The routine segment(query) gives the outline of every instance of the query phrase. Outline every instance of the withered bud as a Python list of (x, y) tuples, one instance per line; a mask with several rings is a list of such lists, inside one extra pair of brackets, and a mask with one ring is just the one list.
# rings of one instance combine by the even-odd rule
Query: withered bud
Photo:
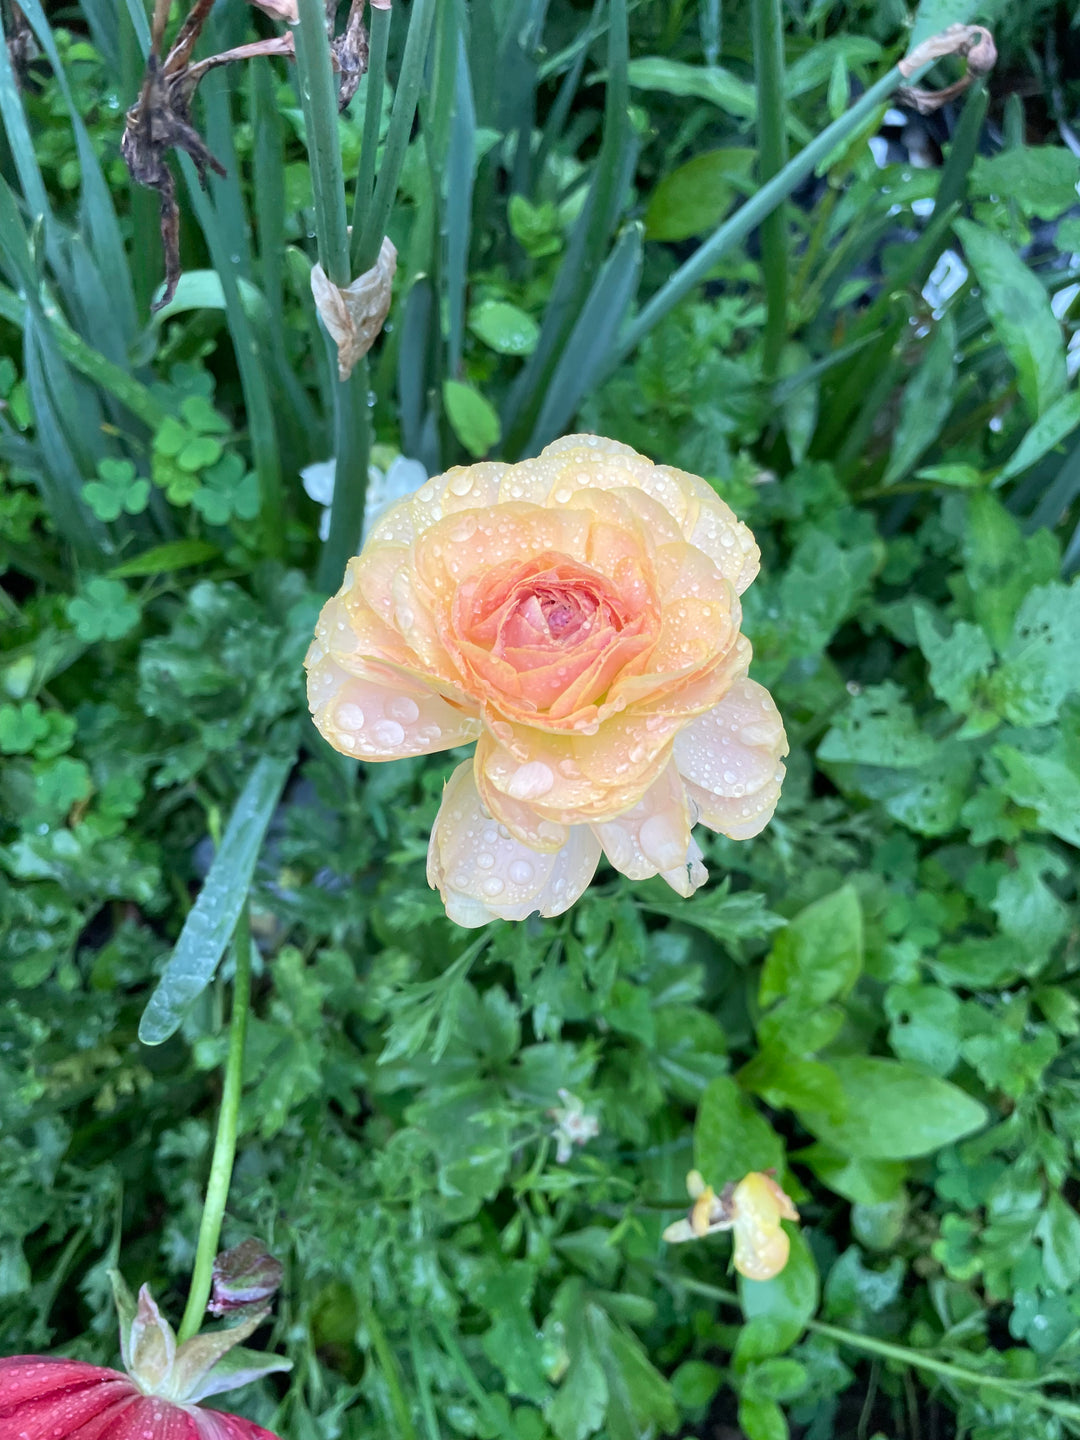
[(212, 1295), (208, 1308), (211, 1313), (218, 1316), (229, 1314), (254, 1306), (264, 1307), (272, 1298), (281, 1284), (283, 1269), (281, 1263), (267, 1252), (262, 1242), (253, 1238), (217, 1255), (214, 1262), (212, 1280)]

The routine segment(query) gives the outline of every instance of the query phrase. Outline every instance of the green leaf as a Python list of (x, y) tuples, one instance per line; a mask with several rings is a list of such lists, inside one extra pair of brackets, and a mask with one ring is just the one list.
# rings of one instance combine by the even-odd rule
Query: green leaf
[(120, 580), (99, 576), (89, 580), (80, 595), (66, 601), (66, 612), (80, 639), (92, 644), (100, 640), (120, 640), (139, 624), (140, 612), (138, 604), (129, 596), (127, 588)]
[(738, 1418), (740, 1429), (747, 1440), (788, 1440), (790, 1432), (785, 1416), (777, 1403), (769, 1398), (751, 1395), (740, 1397), (738, 1408)]
[(1024, 596), (1033, 586), (1057, 580), (1059, 571), (1059, 550), (1053, 536), (1047, 531), (1040, 531), (1029, 537), (1024, 536), (1016, 519), (990, 494), (983, 492), (968, 498), (964, 542), (964, 569), (971, 593), (971, 604), (977, 619), (997, 651), (1002, 652), (1009, 643), (1015, 619)]
[(905, 477), (938, 437), (952, 409), (956, 380), (956, 328), (951, 315), (947, 312), (937, 324), (920, 365), (904, 388), (889, 461), (881, 483), (888, 486)]
[(903, 1163), (868, 1159), (858, 1159), (842, 1155), (819, 1142), (800, 1150), (794, 1158), (809, 1166), (828, 1187), (851, 1202), (872, 1205), (894, 1200), (900, 1193), (908, 1169)]
[(956, 713), (966, 715), (972, 707), (978, 684), (987, 676), (994, 661), (994, 653), (982, 629), (967, 622), (958, 622), (946, 636), (942, 634), (932, 613), (926, 606), (919, 604), (914, 608), (913, 615), (919, 646), (928, 662), (930, 683), (934, 693)]
[(679, 1427), (679, 1416), (669, 1383), (652, 1364), (640, 1342), (628, 1331), (614, 1324), (598, 1305), (588, 1305), (588, 1312), (591, 1331), (606, 1374), (608, 1393), (606, 1425), (613, 1440), (640, 1440), (641, 1436), (651, 1434), (673, 1434)]
[(803, 1232), (786, 1223), (791, 1245), (789, 1261), (778, 1274), (768, 1281), (755, 1281), (739, 1276), (738, 1289), (746, 1324), (736, 1343), (735, 1362), (737, 1368), (745, 1368), (749, 1363), (784, 1353), (795, 1343), (816, 1311), (820, 1290), (817, 1266)]
[(506, 355), (526, 355), (532, 353), (539, 335), (539, 326), (532, 316), (512, 303), (498, 300), (486, 300), (471, 308), (468, 317), (468, 327), (480, 340), (498, 353)]
[(560, 1327), (560, 1347), (566, 1356), (567, 1368), (558, 1392), (545, 1408), (545, 1418), (558, 1440), (584, 1440), (602, 1425), (608, 1401), (608, 1385), (604, 1368), (596, 1352), (591, 1329), (587, 1326), (583, 1283), (574, 1277), (559, 1288), (550, 1316)]
[(187, 917), (176, 946), (139, 1022), (139, 1038), (147, 1045), (161, 1044), (179, 1028), (188, 1009), (213, 978), (247, 897), (262, 842), (292, 763), (292, 757), (263, 756), (254, 766), (237, 801), (201, 891)]
[(1013, 633), (1003, 652), (1001, 665), (991, 678), (988, 690), (989, 698), (1007, 721), (1019, 726), (1043, 726), (1055, 720), (1065, 699), (1080, 686), (1080, 581), (1068, 587), (1058, 583), (1035, 587), (1024, 598), (1014, 624)]
[(962, 218), (953, 224), (980, 285), (987, 314), (1017, 374), (1018, 387), (1033, 418), (1041, 416), (1064, 394), (1067, 381), (1061, 326), (1052, 311), (1045, 288), (1004, 239)]
[(457, 438), (474, 458), (481, 458), (499, 441), (500, 425), (497, 413), (489, 401), (471, 386), (457, 380), (446, 380), (443, 384), (443, 396), (447, 417)]
[(847, 1102), (846, 1116), (839, 1123), (820, 1113), (805, 1113), (801, 1117), (809, 1130), (833, 1149), (856, 1158), (898, 1160), (929, 1154), (979, 1129), (986, 1121), (986, 1111), (980, 1103), (953, 1084), (896, 1061), (868, 1056), (837, 1056), (829, 1061), (842, 1083)]
[(1053, 750), (1039, 754), (1026, 752), (1010, 745), (996, 745), (991, 753), (1005, 771), (1001, 786), (1014, 802), (1034, 810), (1041, 825), (1073, 845), (1080, 846), (1080, 773), (1060, 742)]
[(1075, 1210), (1056, 1193), (1050, 1193), (1046, 1207), (1035, 1232), (1042, 1245), (1043, 1265), (1050, 1284), (1061, 1291), (1067, 1290), (1080, 1279), (1080, 1219)]
[(204, 563), (219, 556), (220, 552), (217, 547), (204, 540), (179, 540), (164, 543), (135, 556), (109, 571), (109, 575), (117, 579), (153, 576), (171, 573), (177, 570)]
[(1025, 216), (1047, 220), (1056, 218), (1077, 203), (1077, 184), (1080, 179), (1080, 160), (1069, 150), (1061, 146), (1041, 144), (1036, 146), (1021, 145), (1006, 149), (993, 156), (977, 156), (971, 170), (971, 190), (976, 194), (996, 197), (1018, 207)]
[(977, 14), (987, 18), (997, 10), (1000, 0), (920, 0), (908, 44), (908, 50), (955, 24), (969, 23)]
[(676, 241), (689, 238), (715, 227), (724, 216), (750, 176), (756, 159), (756, 152), (746, 147), (718, 149), (704, 152), (662, 177), (650, 196), (645, 215), (645, 238), (650, 240)]
[(800, 911), (776, 938), (762, 972), (758, 1001), (764, 1008), (785, 995), (810, 1008), (816, 1008), (849, 992), (861, 973), (863, 960), (863, 931), (861, 910), (856, 892), (851, 885), (847, 885)]
[(648, 56), (632, 59), (628, 66), (629, 84), (634, 88), (660, 92), (675, 96), (703, 99), (739, 118), (751, 118), (756, 112), (755, 87), (718, 66), (703, 68), (661, 56)]
[(817, 754), (819, 761), (903, 768), (919, 767), (933, 760), (936, 748), (934, 740), (920, 728), (912, 708), (895, 682), (887, 681), (879, 685), (867, 686), (835, 721), (818, 748)]
[(995, 487), (1002, 484), (1027, 470), (1060, 444), (1080, 425), (1080, 391), (1072, 390), (1054, 402), (1026, 433), (1023, 439), (995, 480)]
[(703, 1094), (694, 1128), (694, 1165), (716, 1190), (729, 1181), (738, 1181), (750, 1172), (780, 1168), (783, 1162), (783, 1144), (733, 1079), (724, 1075), (713, 1080)]

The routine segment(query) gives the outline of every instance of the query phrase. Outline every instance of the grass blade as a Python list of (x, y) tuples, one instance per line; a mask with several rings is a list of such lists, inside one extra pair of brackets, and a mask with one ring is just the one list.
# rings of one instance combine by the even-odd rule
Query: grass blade
[(549, 383), (541, 410), (527, 447), (527, 453), (536, 453), (565, 429), (599, 374), (635, 294), (640, 275), (643, 245), (643, 225), (636, 221), (625, 230), (602, 269), (573, 329)]
[(180, 1026), (190, 1006), (213, 979), (248, 894), (262, 843), (293, 761), (291, 757), (263, 756), (255, 765), (237, 801), (201, 891), (187, 917), (176, 946), (139, 1022), (139, 1038), (146, 1045), (157, 1045), (168, 1039)]
[[(753, 0), (753, 33), (757, 96), (758, 177), (762, 186), (775, 177), (788, 161), (784, 85), (784, 18), (781, 0)], [(766, 380), (774, 377), (787, 336), (788, 277), (787, 226), (782, 203), (763, 218), (760, 229), (761, 257), (765, 285), (766, 317), (763, 339), (763, 369)]]

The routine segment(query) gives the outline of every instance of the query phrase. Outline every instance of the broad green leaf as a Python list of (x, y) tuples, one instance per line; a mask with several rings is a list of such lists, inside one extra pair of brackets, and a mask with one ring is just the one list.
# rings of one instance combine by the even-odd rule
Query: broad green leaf
[(935, 741), (920, 728), (912, 708), (895, 682), (886, 681), (878, 685), (868, 686), (853, 698), (846, 710), (838, 717), (818, 748), (818, 759), (822, 761), (906, 768), (918, 767), (932, 761), (935, 750)]
[(591, 1327), (587, 1324), (584, 1287), (580, 1279), (574, 1278), (560, 1286), (551, 1313), (551, 1320), (560, 1326), (558, 1333), (568, 1364), (557, 1393), (545, 1408), (545, 1419), (558, 1440), (584, 1440), (602, 1425), (608, 1402), (608, 1385), (604, 1368), (597, 1354)]
[(1047, 1207), (1038, 1224), (1036, 1234), (1042, 1245), (1043, 1266), (1050, 1284), (1059, 1290), (1066, 1291), (1080, 1279), (1080, 1217), (1072, 1207), (1055, 1192), (1048, 1196)]
[(829, 1062), (841, 1080), (847, 1101), (846, 1115), (839, 1123), (819, 1113), (805, 1113), (801, 1117), (809, 1130), (832, 1149), (857, 1158), (899, 1160), (929, 1154), (979, 1129), (987, 1121), (985, 1107), (957, 1086), (900, 1062), (869, 1056), (838, 1056)]
[(1056, 748), (1044, 753), (1029, 753), (1010, 745), (996, 745), (991, 754), (1004, 770), (1003, 789), (1014, 802), (1034, 810), (1041, 825), (1071, 844), (1080, 846), (1080, 774), (1060, 741)]
[(468, 328), (485, 344), (500, 354), (509, 355), (528, 355), (534, 350), (539, 334), (539, 327), (533, 317), (516, 305), (506, 301), (488, 299), (474, 306), (468, 313)]
[(701, 67), (661, 56), (647, 56), (631, 60), (628, 69), (629, 82), (632, 88), (663, 92), (670, 95), (704, 99), (737, 118), (751, 118), (756, 112), (756, 99), (754, 87), (721, 67)]
[(694, 1164), (714, 1190), (731, 1181), (739, 1181), (749, 1172), (780, 1168), (783, 1162), (783, 1144), (733, 1079), (724, 1075), (713, 1080), (702, 1095), (694, 1130)]
[(888, 485), (904, 478), (938, 437), (952, 409), (956, 380), (956, 329), (950, 313), (946, 313), (937, 324), (921, 363), (904, 388), (890, 459), (881, 483)]
[(995, 487), (1024, 472), (1064, 441), (1080, 424), (1080, 390), (1073, 390), (1055, 401), (1026, 433), (1023, 439), (994, 481)]
[(776, 1402), (766, 1397), (752, 1395), (740, 1397), (738, 1408), (738, 1420), (741, 1432), (749, 1440), (789, 1440), (790, 1430), (783, 1412)]
[(994, 653), (982, 629), (965, 621), (957, 622), (946, 636), (938, 630), (937, 619), (926, 606), (919, 604), (914, 609), (914, 622), (919, 645), (928, 663), (930, 684), (936, 696), (943, 701), (956, 713), (966, 715), (973, 705), (977, 685), (987, 676), (994, 661)]
[(953, 24), (966, 24), (978, 18), (989, 23), (1000, 8), (1004, 0), (920, 0), (908, 46), (908, 50), (943, 31)]
[(676, 241), (689, 238), (714, 228), (727, 212), (753, 170), (757, 152), (744, 147), (719, 149), (704, 152), (662, 177), (649, 199), (645, 215), (645, 239)]
[(1045, 288), (1004, 239), (962, 218), (953, 223), (980, 286), (987, 315), (1017, 375), (1018, 388), (1033, 419), (1042, 416), (1064, 394), (1067, 380), (1061, 325), (1055, 317)]
[(982, 492), (968, 498), (963, 548), (965, 573), (971, 593), (971, 602), (976, 618), (997, 651), (1002, 653), (1010, 642), (1016, 617), (1024, 597), (1035, 586), (1058, 580), (1060, 562), (1057, 542), (1049, 531), (1041, 530), (1029, 537), (1024, 536), (1016, 519), (990, 493)]
[(854, 1203), (873, 1205), (893, 1200), (900, 1193), (907, 1171), (906, 1165), (900, 1162), (853, 1158), (842, 1154), (819, 1142), (800, 1150), (794, 1158), (806, 1165), (833, 1191)]
[(255, 765), (237, 801), (200, 894), (188, 914), (176, 946), (142, 1016), (138, 1036), (147, 1045), (157, 1045), (168, 1039), (180, 1026), (189, 1007), (212, 980), (247, 897), (262, 842), (292, 763), (292, 757), (262, 757)]
[(1066, 697), (1080, 687), (1080, 581), (1068, 587), (1057, 582), (1030, 590), (1021, 604), (1009, 642), (1004, 648), (1000, 668), (992, 675), (988, 688), (988, 697), (1008, 722), (1021, 726), (1041, 726), (1054, 721)]
[(447, 416), (456, 436), (474, 458), (481, 458), (499, 441), (500, 425), (497, 413), (487, 399), (471, 386), (457, 380), (446, 380), (443, 384), (443, 397)]
[(1065, 147), (1041, 144), (1036, 146), (1015, 146), (992, 156), (977, 156), (972, 167), (970, 185), (975, 194), (997, 197), (1017, 206), (1026, 216), (1049, 220), (1055, 218), (1075, 205), (1077, 200), (1077, 184), (1080, 179), (1080, 159)]
[(670, 1384), (652, 1364), (640, 1342), (628, 1331), (614, 1324), (598, 1305), (590, 1304), (588, 1308), (590, 1327), (607, 1378), (608, 1398), (606, 1425), (613, 1440), (640, 1440), (640, 1436), (652, 1433), (671, 1434), (679, 1428), (679, 1419)]
[(796, 1225), (785, 1223), (791, 1244), (789, 1261), (776, 1276), (767, 1281), (753, 1281), (739, 1276), (738, 1288), (746, 1324), (736, 1343), (735, 1360), (737, 1368), (785, 1352), (796, 1342), (817, 1308), (820, 1290), (817, 1266), (803, 1233)]
[(857, 895), (852, 885), (847, 885), (800, 911), (776, 938), (762, 972), (758, 999), (764, 1008), (784, 996), (795, 998), (808, 1008), (815, 1008), (849, 992), (861, 973), (863, 958), (863, 936), (862, 915)]

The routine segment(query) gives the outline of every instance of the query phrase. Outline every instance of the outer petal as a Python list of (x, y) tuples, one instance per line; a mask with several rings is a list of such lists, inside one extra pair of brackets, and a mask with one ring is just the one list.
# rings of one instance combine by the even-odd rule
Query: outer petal
[(339, 751), (373, 762), (431, 753), (472, 741), (481, 732), (478, 717), (395, 666), (374, 661), (357, 667), (349, 674), (326, 653), (316, 638), (305, 661), (308, 671), (308, 697), (313, 719), (321, 734)]
[(686, 726), (675, 739), (674, 758), (700, 820), (710, 828), (740, 841), (761, 832), (774, 812), (785, 770), (781, 760), (789, 751), (781, 719), (770, 694), (758, 683), (746, 678), (736, 681), (718, 705)]
[(195, 1422), (195, 1430), (192, 1440), (278, 1440), (277, 1436), (251, 1421), (228, 1413), (196, 1407), (189, 1411)]
[(673, 763), (669, 763), (663, 773), (634, 807), (615, 819), (592, 827), (612, 865), (631, 879), (638, 880), (659, 874), (685, 899), (707, 880), (707, 872), (701, 861), (701, 852), (691, 835), (691, 821), (685, 789)]
[(117, 1372), (76, 1362), (35, 1357), (14, 1357), (0, 1361), (0, 1435), (18, 1440), (63, 1440), (75, 1436), (92, 1440), (117, 1434), (116, 1426), (141, 1397), (130, 1378)]
[(600, 857), (600, 844), (585, 826), (569, 831), (566, 843), (556, 852), (540, 853), (521, 843), (485, 811), (474, 779), (472, 762), (465, 762), (450, 776), (432, 832), (428, 858), (428, 881), (441, 894), (450, 920), (471, 929), (497, 919), (522, 920), (538, 909), (542, 916), (556, 916), (572, 906), (588, 886)]
[(797, 1220), (798, 1214), (790, 1200), (770, 1176), (759, 1172), (753, 1172), (745, 1177), (735, 1188), (733, 1196), (735, 1246), (734, 1259), (735, 1268), (750, 1280), (770, 1280), (784, 1268), (790, 1252), (790, 1241), (780, 1224), (781, 1217)]

